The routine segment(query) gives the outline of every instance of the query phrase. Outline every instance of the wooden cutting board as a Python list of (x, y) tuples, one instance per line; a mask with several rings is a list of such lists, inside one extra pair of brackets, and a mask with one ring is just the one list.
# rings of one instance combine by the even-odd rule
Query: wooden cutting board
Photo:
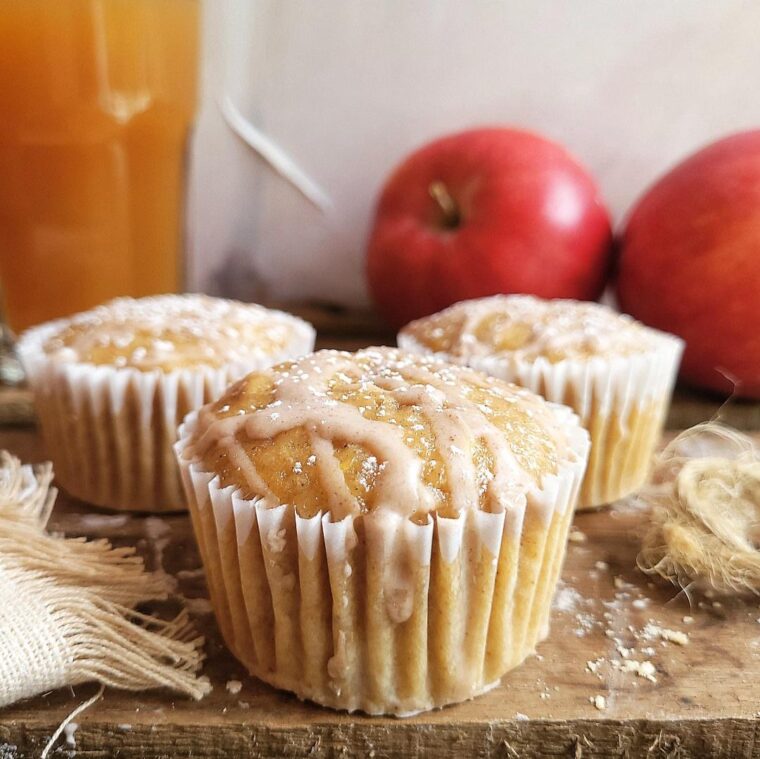
[[(222, 644), (207, 606), (200, 564), (187, 516), (152, 517), (106, 514), (61, 496), (51, 527), (75, 535), (112, 538), (117, 543), (137, 544), (149, 564), (179, 575), (179, 591), (190, 599), (199, 626), (208, 637), (206, 671), (214, 685), (214, 692), (200, 703), (176, 698), (165, 692), (133, 694), (108, 690), (104, 698), (80, 717), (73, 739), (78, 757), (352, 756), (409, 757), (423, 753), (441, 757), (529, 757), (542, 756), (595, 757), (738, 757), (760, 755), (760, 604), (737, 602), (718, 604), (703, 598), (688, 598), (670, 585), (652, 581), (635, 568), (639, 531), (647, 514), (629, 506), (575, 517), (575, 530), (587, 539), (571, 543), (555, 606), (550, 637), (524, 665), (506, 676), (500, 687), (470, 702), (404, 720), (342, 714), (301, 702), (247, 677)], [(92, 684), (56, 692), (0, 711), (0, 758), (35, 757), (67, 712), (96, 692)], [(45, 454), (33, 428), (0, 431), (0, 444), (27, 460), (42, 460)], [(650, 661), (656, 666), (655, 682), (622, 670), (625, 660)], [(664, 640), (662, 629), (688, 634), (686, 646)], [(244, 685), (238, 694), (229, 693), (225, 684), (238, 679)], [(599, 711), (590, 699), (604, 696), (605, 708)]]
[[(222, 645), (205, 597), (202, 571), (187, 516), (147, 517), (101, 513), (61, 495), (51, 526), (68, 534), (110, 538), (118, 543), (136, 544), (151, 568), (161, 566), (179, 577), (179, 592), (189, 599), (198, 624), (208, 639), (205, 672), (215, 685), (211, 695), (199, 703), (177, 698), (165, 692), (132, 694), (112, 691), (75, 721), (79, 724), (55, 756), (110, 757), (332, 756), (405, 757), (424, 755), (447, 757), (729, 757), (760, 756), (760, 603), (735, 601), (719, 603), (679, 592), (677, 588), (649, 578), (636, 569), (639, 535), (647, 513), (630, 505), (575, 517), (576, 542), (571, 542), (554, 612), (550, 637), (525, 664), (505, 677), (500, 687), (473, 701), (403, 720), (337, 713), (299, 700), (251, 679)], [(92, 684), (52, 693), (0, 711), (0, 759), (36, 757), (64, 716), (97, 691)], [(45, 460), (45, 451), (30, 420), (25, 391), (0, 392), (0, 412), (17, 423), (0, 427), (0, 444), (27, 461)], [(741, 426), (760, 427), (757, 404), (739, 405)], [(653, 663), (652, 679), (638, 676), (625, 661)], [(330, 345), (351, 348), (371, 341), (366, 338), (330, 339)], [(719, 401), (696, 397), (700, 413)], [(673, 633), (686, 633), (686, 646), (667, 640)], [(240, 693), (228, 692), (227, 682), (242, 681)]]

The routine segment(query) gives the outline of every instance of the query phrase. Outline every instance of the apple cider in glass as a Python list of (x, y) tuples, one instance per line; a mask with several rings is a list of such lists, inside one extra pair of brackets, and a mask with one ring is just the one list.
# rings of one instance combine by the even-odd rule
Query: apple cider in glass
[(182, 289), (183, 218), (188, 137), (196, 108), (199, 23), (199, 0), (3, 0), (0, 6), (0, 278), (8, 320), (13, 330), (89, 308), (117, 295), (139, 296)]

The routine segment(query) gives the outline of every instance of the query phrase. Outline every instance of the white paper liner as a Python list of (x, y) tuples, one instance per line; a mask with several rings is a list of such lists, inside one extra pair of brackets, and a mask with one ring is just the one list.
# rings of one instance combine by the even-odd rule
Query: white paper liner
[(221, 488), (218, 478), (183, 456), (197, 421), (197, 413), (188, 414), (175, 447), (219, 625), (229, 647), (255, 677), (304, 698), (338, 709), (405, 716), (473, 697), (492, 687), (505, 672), (522, 662), (545, 633), (552, 598), (564, 555), (567, 534), (588, 456), (588, 436), (567, 407), (555, 407), (559, 423), (567, 433), (571, 451), (558, 472), (500, 514), (467, 509), (454, 519), (432, 516), (422, 525), (389, 513), (333, 521), (327, 512), (303, 519), (289, 505), (267, 508), (260, 499), (245, 500), (232, 487)]
[(284, 349), (268, 356), (251, 356), (249, 360), (229, 364), (219, 368), (197, 367), (164, 372), (56, 360), (43, 350), (44, 343), (68, 324), (67, 319), (50, 322), (25, 332), (19, 341), (17, 349), (33, 391), (36, 408), (48, 452), (54, 463), (57, 479), (71, 495), (97, 505), (118, 510), (171, 511), (185, 509), (185, 499), (172, 447), (177, 438), (177, 428), (186, 414), (219, 397), (230, 384), (251, 371), (264, 369), (278, 362), (307, 354), (313, 349), (315, 332), (312, 326), (295, 317), (277, 312), (279, 318), (287, 318), (293, 325), (292, 339)]
[[(645, 482), (649, 471), (649, 463), (660, 435), (672, 394), (684, 345), (683, 340), (668, 334), (650, 330), (656, 343), (650, 351), (626, 356), (595, 356), (585, 361), (568, 359), (553, 364), (543, 356), (531, 361), (505, 354), (488, 356), (456, 357), (443, 352), (433, 352), (409, 334), (398, 334), (398, 345), (402, 350), (421, 355), (434, 355), (449, 362), (467, 365), (479, 371), (526, 388), (552, 402), (569, 405), (580, 418), (582, 424), (591, 432), (592, 452), (577, 509), (594, 508), (630, 494)], [(646, 412), (643, 419), (639, 412)]]

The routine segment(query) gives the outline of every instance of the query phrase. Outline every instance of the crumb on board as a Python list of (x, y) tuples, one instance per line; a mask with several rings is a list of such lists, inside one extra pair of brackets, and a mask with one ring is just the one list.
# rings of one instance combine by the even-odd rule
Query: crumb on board
[(616, 644), (616, 649), (619, 654), (623, 659), (627, 659), (634, 653), (634, 649), (626, 647), (619, 643)]
[(235, 695), (241, 692), (242, 686), (242, 682), (238, 680), (229, 680), (226, 684), (226, 689), (230, 694)]
[(651, 621), (645, 627), (643, 631), (644, 638), (659, 638), (664, 641), (671, 642), (681, 646), (688, 645), (689, 641), (688, 635), (682, 631), (672, 630), (667, 628), (663, 628)]
[(580, 593), (575, 589), (566, 585), (561, 585), (556, 592), (554, 599), (553, 608), (560, 611), (574, 611), (580, 603), (584, 600)]
[(607, 706), (607, 702), (605, 696), (599, 694), (589, 697), (589, 701), (593, 704), (596, 709), (600, 711), (605, 710)]
[(568, 536), (568, 540), (573, 543), (585, 543), (587, 540), (587, 535), (581, 531), (577, 529), (572, 529)]
[(65, 725), (63, 729), (63, 733), (65, 737), (66, 745), (71, 749), (76, 748), (76, 739), (75, 734), (78, 728), (78, 723), (74, 722), (70, 722), (69, 724)]
[(640, 677), (655, 683), (657, 682), (656, 675), (656, 667), (649, 661), (640, 661), (633, 659), (627, 659), (619, 663), (619, 669), (625, 673), (633, 673)]

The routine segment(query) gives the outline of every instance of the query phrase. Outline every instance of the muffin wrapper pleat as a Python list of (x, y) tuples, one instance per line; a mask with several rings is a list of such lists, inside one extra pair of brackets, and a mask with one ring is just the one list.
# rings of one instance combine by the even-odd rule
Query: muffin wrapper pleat
[(301, 518), (290, 505), (268, 506), (260, 499), (243, 500), (233, 486), (222, 487), (217, 477), (183, 458), (184, 447), (196, 421), (193, 413), (182, 428), (176, 449), (218, 623), (227, 645), (255, 677), (304, 698), (335, 708), (402, 716), (472, 698), (497, 683), (503, 674), (523, 661), (547, 633), (550, 607), (565, 552), (566, 540), (588, 453), (588, 434), (576, 425), (569, 430), (574, 456), (526, 497), (521, 495), (501, 514), (467, 509), (454, 519), (433, 515), (422, 525), (387, 511), (333, 521), (327, 512)]
[(313, 347), (314, 333), (310, 326), (295, 330), (292, 344), (280, 354), (217, 368), (204, 367), (163, 372), (59, 361), (44, 352), (42, 345), (66, 323), (61, 320), (27, 331), (19, 343), (19, 353), (33, 391), (36, 409), (48, 453), (53, 461), (57, 479), (71, 495), (99, 506), (120, 510), (173, 511), (187, 508), (172, 445), (177, 441), (177, 428), (187, 413), (218, 398), (230, 383), (251, 371), (266, 368), (276, 362), (308, 353)]
[[(585, 478), (577, 506), (578, 510), (595, 508), (628, 495), (643, 485), (648, 477), (653, 453), (660, 437), (670, 402), (683, 348), (681, 339), (659, 332), (656, 349), (628, 356), (594, 357), (586, 361), (567, 359), (554, 364), (542, 356), (532, 361), (505, 356), (472, 356), (465, 360), (441, 352), (436, 355), (454, 363), (465, 363), (475, 369), (526, 388), (553, 402), (571, 406), (589, 432), (592, 446)], [(399, 334), (399, 347), (414, 353), (427, 354), (432, 353), (409, 335)]]

